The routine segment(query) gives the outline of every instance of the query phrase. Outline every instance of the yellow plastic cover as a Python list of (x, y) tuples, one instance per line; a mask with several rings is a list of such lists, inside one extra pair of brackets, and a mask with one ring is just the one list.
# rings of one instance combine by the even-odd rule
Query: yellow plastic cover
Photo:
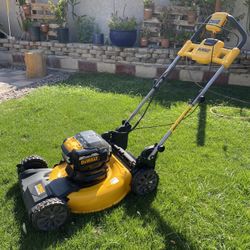
[(227, 18), (229, 14), (225, 12), (217, 12), (215, 13), (214, 13), (208, 22), (208, 25), (207, 23), (206, 28), (207, 30), (212, 32), (215, 33), (221, 32), (221, 26), (222, 28), (225, 24), (227, 20)]
[[(68, 195), (68, 205), (72, 212), (77, 213), (87, 213), (99, 211), (103, 210), (116, 204), (122, 200), (130, 191), (131, 187), (130, 186), (132, 177), (130, 172), (118, 159), (118, 158), (112, 155), (108, 164), (108, 171), (107, 178), (102, 182), (90, 187), (86, 187), (81, 189), (77, 192), (73, 192)], [(57, 178), (68, 176), (65, 171), (66, 163), (62, 163), (54, 168), (50, 174), (49, 179), (53, 180)]]
[(185, 43), (181, 50), (177, 54), (182, 57), (187, 57), (195, 61), (200, 64), (208, 64), (212, 62), (217, 64), (222, 65), (226, 68), (230, 67), (230, 66), (240, 53), (240, 51), (238, 48), (228, 49), (224, 48), (224, 42), (220, 41), (219, 41), (213, 46), (211, 46), (205, 45), (206, 38), (200, 44), (196, 44), (189, 40)]

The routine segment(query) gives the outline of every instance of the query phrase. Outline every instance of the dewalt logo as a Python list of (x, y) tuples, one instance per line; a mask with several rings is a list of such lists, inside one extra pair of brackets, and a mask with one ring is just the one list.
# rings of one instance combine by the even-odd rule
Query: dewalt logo
[(198, 51), (208, 53), (212, 50), (211, 49), (205, 48), (198, 48)]
[(100, 157), (98, 156), (94, 156), (96, 157), (92, 157), (82, 160), (81, 159), (81, 163), (82, 165), (87, 164), (101, 160), (100, 159)]

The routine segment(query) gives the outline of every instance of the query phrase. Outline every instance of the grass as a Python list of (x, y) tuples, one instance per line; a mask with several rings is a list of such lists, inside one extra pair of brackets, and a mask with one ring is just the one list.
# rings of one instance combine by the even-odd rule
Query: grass
[[(51, 166), (61, 159), (60, 145), (64, 139), (80, 131), (92, 129), (100, 133), (118, 127), (122, 119), (127, 118), (150, 88), (151, 81), (132, 77), (103, 74), (74, 75), (69, 81), (63, 84), (39, 88), (24, 98), (8, 101), (0, 105), (1, 165), (0, 249), (204, 249), (250, 249), (250, 163), (249, 150), (250, 126), (249, 119), (233, 119), (235, 109), (244, 109), (245, 114), (249, 114), (249, 104), (240, 103), (212, 94), (207, 94), (207, 102), (199, 107), (192, 116), (185, 120), (166, 144), (166, 151), (158, 156), (157, 171), (161, 177), (157, 194), (153, 194), (142, 198), (129, 194), (119, 205), (102, 212), (85, 215), (72, 215), (71, 220), (60, 232), (46, 233), (34, 231), (27, 218), (17, 182), (15, 166), (22, 158), (32, 154), (38, 154), (46, 158)], [(198, 89), (193, 83), (171, 82), (162, 87), (156, 97), (148, 113), (140, 126), (149, 126), (173, 122), (185, 107), (186, 101), (197, 93)], [(138, 155), (144, 147), (157, 142), (166, 131), (169, 126), (164, 126), (151, 129), (137, 130), (130, 135), (129, 150)], [(250, 101), (249, 88), (228, 86), (213, 86), (214, 91)], [(215, 107), (224, 107), (228, 117), (219, 117), (211, 113), (210, 108)], [(23, 223), (26, 223), (27, 235), (22, 231)]]

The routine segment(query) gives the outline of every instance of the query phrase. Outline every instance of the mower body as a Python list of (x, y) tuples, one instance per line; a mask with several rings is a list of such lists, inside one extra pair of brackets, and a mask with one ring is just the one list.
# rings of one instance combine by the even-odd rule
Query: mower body
[[(119, 157), (112, 154), (108, 151), (107, 163), (103, 157), (102, 161), (97, 153), (85, 154), (84, 162), (91, 162), (92, 164), (89, 163), (87, 171), (81, 172), (75, 177), (71, 177), (74, 166), (70, 164), (70, 160), (67, 162), (64, 160), (57, 164), (52, 169), (48, 168), (28, 169), (19, 174), (19, 180), (21, 187), (24, 202), (30, 216), (31, 215), (36, 205), (41, 202), (52, 197), (56, 197), (67, 202), (67, 204), (71, 212), (78, 213), (86, 213), (99, 211), (115, 205), (125, 197), (129, 193), (132, 175), (129, 170)], [(91, 136), (97, 138), (97, 140), (109, 148), (109, 145), (94, 132), (92, 131), (84, 131), (84, 135)], [(67, 138), (62, 146), (63, 150), (64, 148), (63, 154), (65, 158), (65, 143), (69, 144)], [(105, 178), (102, 178), (103, 173), (103, 165), (105, 165)], [(76, 141), (75, 139), (72, 144), (72, 138), (68, 138), (71, 140), (71, 147)], [(78, 176), (84, 180), (81, 184)], [(87, 183), (85, 172), (87, 172)], [(79, 161), (83, 161), (81, 156)], [(84, 177), (80, 176), (83, 172)], [(92, 161), (96, 159), (96, 163)], [(97, 179), (101, 177), (100, 181)], [(93, 170), (90, 169), (94, 166)]]

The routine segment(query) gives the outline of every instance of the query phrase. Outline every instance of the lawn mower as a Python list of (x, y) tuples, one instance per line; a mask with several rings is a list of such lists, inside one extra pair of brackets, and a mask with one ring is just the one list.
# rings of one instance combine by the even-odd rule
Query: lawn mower
[[(211, 86), (224, 70), (228, 68), (239, 54), (247, 39), (247, 34), (233, 16), (223, 12), (216, 12), (207, 18), (180, 50), (177, 56), (162, 75), (154, 81), (152, 88), (128, 119), (123, 121), (120, 127), (100, 135), (91, 130), (81, 132), (64, 140), (61, 147), (62, 151), (62, 160), (52, 168), (48, 168), (46, 161), (38, 156), (31, 156), (24, 159), (17, 165), (17, 169), (23, 200), (30, 219), (35, 228), (45, 231), (54, 230), (64, 225), (70, 213), (87, 213), (101, 211), (118, 203), (131, 191), (138, 195), (145, 195), (154, 191), (158, 187), (159, 178), (155, 170), (156, 160), (159, 153), (165, 150), (164, 144), (184, 118), (200, 103), (204, 101), (204, 95)], [(128, 143), (128, 136), (137, 126), (145, 114), (155, 94), (164, 80), (168, 77), (179, 61), (184, 56), (200, 64), (208, 64), (212, 63), (220, 65), (217, 71), (193, 100), (189, 102), (187, 108), (178, 118), (159, 142), (145, 148), (137, 158), (126, 150)], [(228, 21), (238, 30), (240, 38), (237, 45), (233, 48), (225, 48), (223, 41), (214, 38), (216, 34), (221, 32)], [(130, 122), (140, 111), (147, 102), (149, 104), (133, 127)], [(204, 29), (212, 33), (212, 37), (204, 39), (197, 43)]]

